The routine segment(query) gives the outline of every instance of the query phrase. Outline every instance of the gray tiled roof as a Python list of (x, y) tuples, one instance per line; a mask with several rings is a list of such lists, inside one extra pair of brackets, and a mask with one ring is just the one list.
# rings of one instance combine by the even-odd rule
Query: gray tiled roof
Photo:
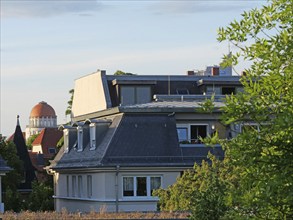
[(94, 150), (89, 150), (89, 142), (82, 152), (77, 152), (75, 149), (71, 148), (68, 153), (63, 153), (59, 161), (50, 165), (54, 169), (89, 168), (110, 167), (119, 165), (128, 167), (135, 166), (172, 166), (176, 167), (181, 166), (191, 166), (196, 162), (200, 163), (202, 160), (207, 158), (207, 152), (210, 150), (221, 156), (224, 154), (220, 148), (214, 149), (203, 147), (180, 147), (177, 134), (176, 123), (174, 116), (168, 116), (168, 114), (126, 114), (122, 115), (116, 116), (113, 121), (99, 146)]

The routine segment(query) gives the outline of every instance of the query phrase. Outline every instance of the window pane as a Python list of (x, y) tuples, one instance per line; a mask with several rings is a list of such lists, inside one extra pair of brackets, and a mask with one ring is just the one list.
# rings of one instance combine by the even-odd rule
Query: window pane
[(147, 87), (145, 86), (140, 86), (136, 87), (136, 104), (138, 104), (147, 103), (151, 101), (151, 89), (148, 85)]
[(120, 98), (120, 103), (123, 105), (135, 104), (135, 87), (129, 86), (121, 86), (121, 88), (120, 93), (121, 91)]
[(146, 177), (139, 177), (135, 178), (137, 179), (137, 191), (136, 195), (139, 196), (147, 196), (147, 184)]
[(188, 141), (188, 132), (187, 128), (177, 128), (177, 130), (179, 142)]
[(191, 125), (191, 139), (192, 143), (199, 144), (202, 142), (199, 139), (199, 137), (204, 138), (207, 136), (207, 126), (205, 125)]
[(134, 196), (134, 192), (133, 177), (123, 177), (123, 196)]
[(82, 177), (83, 176), (78, 176), (78, 197), (82, 197), (83, 192)]
[(66, 176), (66, 196), (69, 197), (69, 176)]
[(92, 177), (93, 176), (89, 175), (87, 177), (87, 196), (90, 198), (92, 195)]
[(150, 182), (151, 186), (151, 197), (153, 193), (153, 190), (158, 189), (161, 187), (161, 177), (151, 177), (150, 180), (151, 184)]
[(235, 87), (222, 87), (222, 95), (228, 95), (235, 94), (235, 89), (236, 91)]
[(75, 197), (76, 195), (76, 176), (72, 176), (72, 196)]

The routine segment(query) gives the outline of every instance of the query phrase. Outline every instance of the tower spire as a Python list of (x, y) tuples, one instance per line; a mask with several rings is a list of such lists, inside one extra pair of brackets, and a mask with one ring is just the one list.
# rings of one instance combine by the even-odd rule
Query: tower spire
[(19, 115), (17, 115), (17, 126), (20, 126), (19, 119)]

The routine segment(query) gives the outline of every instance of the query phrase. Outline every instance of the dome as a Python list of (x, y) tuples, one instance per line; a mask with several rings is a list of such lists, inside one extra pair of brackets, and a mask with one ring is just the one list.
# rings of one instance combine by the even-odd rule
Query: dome
[(55, 111), (51, 106), (46, 103), (46, 102), (43, 101), (39, 103), (32, 108), (30, 115), (30, 117), (40, 117), (38, 118), (45, 117), (56, 117)]

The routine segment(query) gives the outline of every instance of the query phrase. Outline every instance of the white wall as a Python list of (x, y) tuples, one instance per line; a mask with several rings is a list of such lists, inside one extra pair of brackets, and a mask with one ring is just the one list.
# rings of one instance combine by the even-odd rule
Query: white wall
[(99, 71), (91, 74), (80, 78), (75, 81), (74, 94), (72, 108), (72, 116), (74, 117), (102, 110), (106, 110), (107, 106), (106, 98), (102, 81), (102, 73), (103, 72)]
[[(114, 170), (107, 172), (81, 173), (77, 172), (73, 174), (55, 174), (56, 180), (57, 182), (55, 198), (56, 204), (56, 211), (62, 211), (62, 208), (66, 208), (68, 211), (75, 212), (77, 211), (88, 212), (93, 210), (98, 211), (105, 211), (112, 212), (116, 211), (116, 190), (115, 186), (116, 182), (116, 173)], [(118, 211), (157, 211), (157, 203), (158, 199), (154, 197), (138, 198), (123, 198), (122, 193), (122, 180), (123, 176), (162, 176), (162, 187), (166, 188), (170, 185), (176, 182), (176, 178), (180, 175), (180, 171), (169, 171), (163, 170), (159, 171), (155, 170), (149, 172), (136, 170), (137, 171), (119, 171), (118, 178)], [(75, 175), (78, 182), (78, 176), (81, 175), (83, 183), (83, 188), (81, 197), (76, 196), (72, 198), (72, 175)], [(92, 198), (87, 197), (87, 175), (92, 175)], [(69, 176), (69, 197), (67, 197), (67, 189), (66, 176)]]

